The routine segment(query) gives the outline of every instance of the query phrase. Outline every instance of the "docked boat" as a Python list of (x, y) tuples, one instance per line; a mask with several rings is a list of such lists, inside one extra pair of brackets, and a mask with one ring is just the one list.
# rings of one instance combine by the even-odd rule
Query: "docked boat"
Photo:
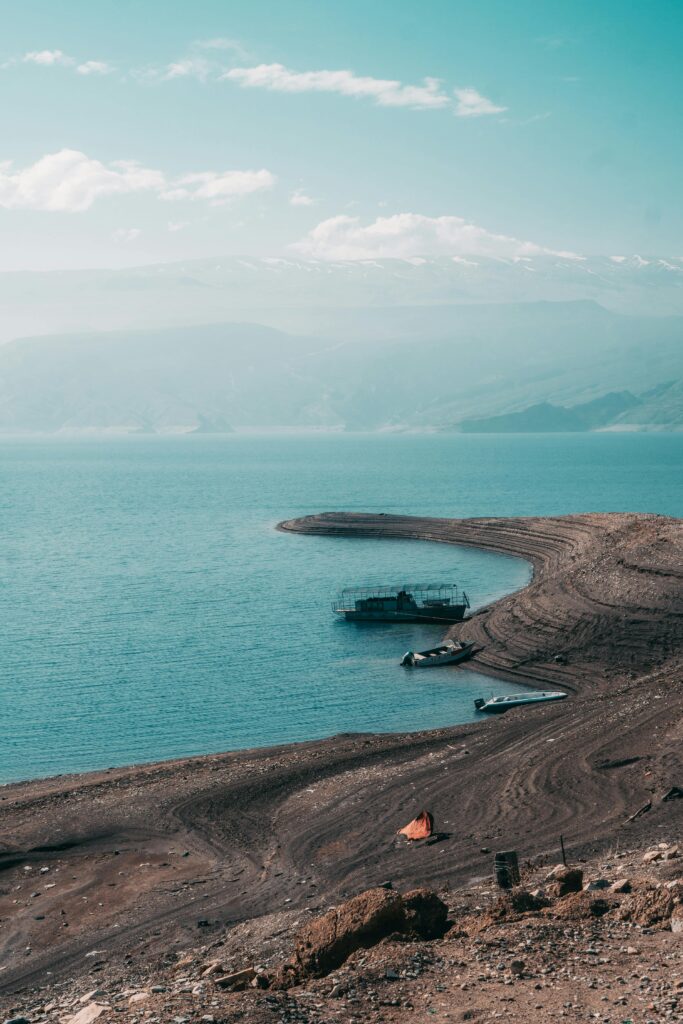
[(473, 642), (450, 641), (435, 648), (420, 652), (408, 651), (403, 657), (400, 664), (406, 667), (414, 667), (418, 668), (457, 663), (467, 659), (472, 653), (474, 646)]
[(470, 604), (466, 593), (453, 584), (405, 584), (401, 586), (346, 588), (340, 592), (332, 606), (334, 612), (350, 621), (451, 623), (462, 621)]
[(477, 711), (493, 714), (500, 714), (514, 707), (563, 700), (568, 696), (566, 692), (556, 691), (538, 691), (524, 693), (498, 696), (487, 699), (475, 699), (474, 704)]

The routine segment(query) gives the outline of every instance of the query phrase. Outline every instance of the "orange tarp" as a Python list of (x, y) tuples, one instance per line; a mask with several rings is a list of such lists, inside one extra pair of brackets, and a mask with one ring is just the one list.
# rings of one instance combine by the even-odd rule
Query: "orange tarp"
[(422, 810), (419, 815), (404, 827), (398, 830), (397, 834), (405, 835), (408, 840), (415, 840), (427, 838), (432, 835), (434, 824), (433, 816), (430, 812)]

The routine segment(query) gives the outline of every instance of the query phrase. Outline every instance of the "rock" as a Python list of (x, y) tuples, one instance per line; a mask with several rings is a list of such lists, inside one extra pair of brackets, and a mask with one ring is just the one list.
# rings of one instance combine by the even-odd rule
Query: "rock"
[(128, 1001), (130, 1005), (132, 1005), (146, 1001), (149, 997), (150, 993), (146, 991), (139, 991), (134, 993), (130, 996)]
[(550, 883), (547, 887), (548, 895), (561, 898), (571, 893), (576, 893), (581, 891), (583, 887), (583, 871), (578, 868), (570, 868), (563, 865), (558, 865), (548, 876)]
[(669, 801), (675, 799), (679, 799), (683, 798), (683, 787), (673, 786), (667, 792), (662, 795), (661, 800), (664, 802)]
[(78, 1012), (74, 1015), (64, 1019), (64, 1024), (91, 1024), (109, 1007), (97, 1003), (91, 1002), (85, 1006)]
[(662, 860), (667, 861), (671, 860), (679, 856), (679, 848), (677, 844), (668, 848), (662, 852)]
[(447, 927), (448, 907), (434, 892), (425, 888), (418, 888), (403, 895), (403, 903), (405, 919), (405, 931), (426, 940), (442, 937)]
[(223, 968), (221, 960), (216, 960), (202, 966), (200, 978), (206, 978), (218, 973), (219, 974), (223, 973)]
[(294, 963), (299, 972), (304, 975), (323, 976), (342, 964), (357, 949), (371, 947), (391, 933), (404, 930), (405, 922), (403, 898), (393, 890), (371, 889), (334, 908), (307, 926), (299, 935), (295, 946)]
[(652, 863), (661, 859), (662, 857), (662, 851), (658, 849), (649, 851), (644, 854), (642, 859), (644, 863)]
[(237, 991), (247, 988), (251, 982), (256, 977), (256, 973), (253, 967), (249, 967), (215, 979), (215, 984), (222, 988), (228, 988)]
[(603, 878), (597, 878), (589, 881), (583, 886), (583, 890), (588, 892), (599, 891), (610, 888), (610, 880)]
[(99, 989), (95, 989), (85, 994), (79, 998), (79, 1002), (83, 1004), (91, 1001), (97, 997), (101, 997), (105, 995), (104, 991)]
[(17, 1016), (19, 1017), (10, 1018), (3, 1023), (5, 1024), (30, 1024), (30, 1021), (26, 1018), (22, 1016)]
[(674, 904), (671, 892), (665, 887), (644, 890), (627, 897), (622, 903), (618, 913), (620, 919), (645, 927), (665, 927), (671, 918)]
[[(496, 901), (490, 911), (488, 923), (513, 918), (520, 914), (538, 911), (548, 906), (550, 901), (544, 896), (536, 896), (526, 890), (521, 886), (517, 886), (501, 895)], [(486, 916), (480, 920), (487, 921)]]
[(612, 884), (609, 889), (609, 893), (620, 894), (626, 894), (630, 892), (632, 888), (630, 880), (626, 878), (617, 881)]
[(587, 892), (582, 891), (569, 894), (553, 907), (555, 916), (571, 920), (586, 920), (596, 917), (602, 917), (612, 909), (612, 905), (607, 900), (595, 897)]
[(671, 932), (679, 934), (683, 934), (683, 905), (678, 904), (674, 908), (671, 917), (670, 922)]
[(517, 976), (521, 976), (524, 972), (525, 962), (522, 960), (513, 960), (510, 965), (510, 969), (512, 973)]

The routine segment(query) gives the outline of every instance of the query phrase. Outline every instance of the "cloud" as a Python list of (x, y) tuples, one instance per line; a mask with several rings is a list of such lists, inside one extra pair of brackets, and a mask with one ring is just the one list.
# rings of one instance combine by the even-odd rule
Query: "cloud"
[(405, 85), (396, 80), (388, 80), (356, 75), (351, 70), (294, 72), (279, 63), (230, 69), (221, 78), (233, 81), (246, 88), (263, 88), (273, 91), (293, 93), (318, 92), (336, 93), (353, 98), (368, 98), (374, 100), (377, 105), (391, 107), (410, 107), (416, 109), (445, 108), (451, 104), (450, 97), (441, 90), (440, 82), (433, 78), (425, 78), (422, 85)]
[(457, 101), (455, 113), (459, 117), (477, 117), (496, 114), (505, 112), (508, 108), (507, 107), (497, 106), (490, 100), (483, 96), (475, 89), (471, 87), (454, 89), (454, 91)]
[(142, 233), (141, 229), (137, 228), (120, 228), (113, 232), (112, 236), (115, 241), (128, 242), (135, 241)]
[(75, 63), (74, 59), (68, 56), (59, 49), (53, 50), (31, 51), (25, 54), (22, 58), (22, 62), (27, 63), (32, 63), (44, 66), (52, 66), (56, 65), (69, 66)]
[(205, 82), (212, 70), (212, 63), (201, 57), (188, 57), (168, 65), (162, 75), (167, 80), (176, 78), (187, 77), (196, 78)]
[(189, 174), (177, 179), (173, 187), (163, 192), (161, 197), (166, 200), (207, 200), (213, 205), (221, 205), (233, 199), (272, 188), (276, 181), (275, 176), (268, 170), (263, 169), (256, 171), (205, 172)]
[(361, 224), (360, 218), (341, 215), (322, 221), (302, 240), (291, 247), (302, 255), (323, 260), (346, 260), (392, 258), (410, 259), (419, 256), (447, 255), (452, 256), (475, 255), (511, 258), (552, 252), (534, 243), (495, 233), (456, 216), (430, 217), (412, 213), (402, 213), (387, 217), (381, 217), (366, 225)]
[(183, 230), (188, 226), (188, 222), (180, 222), (168, 221), (167, 228), (170, 233), (175, 233), (179, 232)]
[(102, 75), (108, 74), (114, 70), (107, 62), (90, 60), (76, 66), (76, 73), (86, 76), (91, 74)]
[(106, 164), (79, 151), (64, 149), (56, 153), (49, 154), (23, 169), (14, 169), (11, 161), (0, 163), (0, 206), (9, 209), (29, 209), (46, 211), (79, 212), (87, 210), (101, 197), (143, 192), (152, 192), (164, 199), (208, 200), (213, 206), (272, 186), (277, 179), (267, 170), (249, 171), (201, 172), (170, 180), (160, 171), (143, 167), (134, 161), (116, 161)]
[(59, 152), (44, 156), (35, 163), (21, 170), (13, 171), (11, 162), (0, 164), (0, 206), (7, 208), (24, 208), (37, 210), (78, 212), (88, 209), (95, 200), (103, 196), (159, 189), (164, 185), (163, 175), (157, 171), (144, 168), (133, 162), (115, 162), (108, 166), (75, 150), (64, 149)]
[(295, 206), (300, 206), (305, 207), (314, 205), (318, 201), (307, 195), (301, 190), (296, 190), (290, 195), (289, 200), (290, 205)]
[(224, 37), (210, 38), (212, 39), (196, 40), (193, 44), (194, 47), (201, 49), (215, 50), (227, 52), (231, 52), (243, 58), (248, 58), (249, 54), (241, 43), (237, 40)]

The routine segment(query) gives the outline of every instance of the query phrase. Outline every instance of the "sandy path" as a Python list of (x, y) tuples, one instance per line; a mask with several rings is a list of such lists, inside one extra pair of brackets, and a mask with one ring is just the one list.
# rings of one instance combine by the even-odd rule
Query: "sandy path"
[[(11, 992), (81, 969), (89, 952), (113, 961), (126, 955), (154, 957), (179, 945), (185, 948), (226, 924), (277, 910), (303, 911), (390, 877), (398, 884), (463, 883), (490, 870), (490, 856), (482, 848), (517, 848), (522, 855), (555, 854), (560, 832), (575, 855), (614, 844), (683, 816), (683, 800), (662, 804), (656, 798), (671, 785), (683, 783), (683, 671), (681, 665), (683, 532), (680, 521), (653, 516), (595, 515), (543, 519), (429, 520), (406, 517), (329, 514), (283, 524), (282, 529), (316, 533), (405, 537), (474, 545), (530, 558), (536, 571), (529, 587), (494, 604), (454, 631), (474, 638), (483, 646), (475, 667), (526, 682), (566, 686), (574, 696), (564, 704), (508, 713), (502, 720), (408, 735), (336, 737), (326, 741), (127, 768), (2, 787), (0, 796), (0, 990)], [(417, 849), (397, 841), (394, 830), (426, 805), (449, 838)], [(625, 816), (653, 795), (653, 810), (625, 828)]]

